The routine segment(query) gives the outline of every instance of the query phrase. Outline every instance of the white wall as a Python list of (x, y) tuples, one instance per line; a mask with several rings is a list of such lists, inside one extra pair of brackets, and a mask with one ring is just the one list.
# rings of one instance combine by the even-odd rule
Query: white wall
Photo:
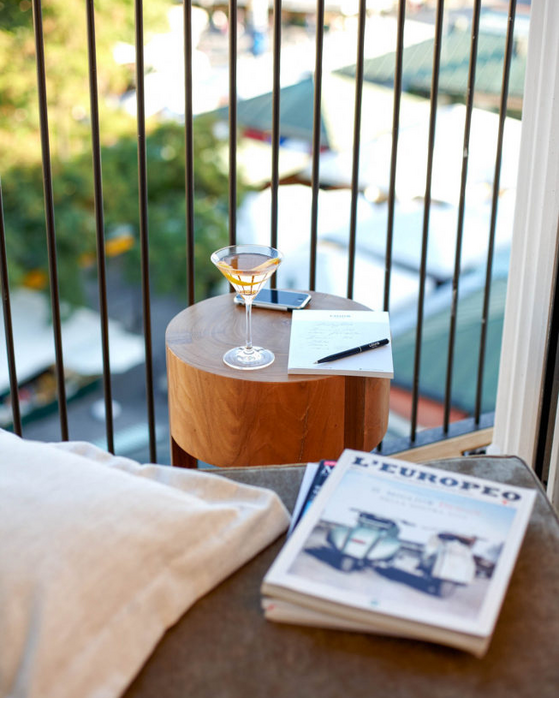
[[(532, 466), (535, 455), (551, 298), (553, 294), (556, 263), (559, 210), (559, 42), (559, 3), (555, 0), (533, 0), (532, 5), (528, 57), (525, 85), (523, 120), (516, 207), (496, 409), (494, 439), (491, 451), (518, 455)], [(559, 452), (554, 448), (548, 490), (550, 497), (557, 493), (557, 460)]]

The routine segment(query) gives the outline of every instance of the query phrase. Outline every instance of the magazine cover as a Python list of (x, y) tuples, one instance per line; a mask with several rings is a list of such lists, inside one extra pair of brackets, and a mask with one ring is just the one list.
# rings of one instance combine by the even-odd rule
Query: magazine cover
[(301, 511), (307, 496), (308, 492), (319, 466), (319, 462), (308, 462), (306, 466), (300, 485), (294, 508), (292, 512), (291, 520), (288, 530), (288, 536), (292, 533), (297, 521), (301, 515)]
[(301, 497), (297, 499), (297, 503), (293, 513), (292, 519), (288, 533), (289, 536), (302, 517), (311, 505), (329, 475), (337, 463), (334, 461), (321, 460), (318, 464), (315, 463), (309, 464), (312, 473), (312, 478), (308, 483), (302, 482), (300, 492)]
[(476, 636), (489, 636), (492, 632), (525, 531), (535, 496), (534, 491), (358, 451), (346, 450), (303, 516), (264, 580), (262, 594), (289, 602), (290, 612), (296, 612), (297, 604), (350, 619), (362, 626), (368, 622), (380, 629), (385, 621), (393, 629), (413, 623)]

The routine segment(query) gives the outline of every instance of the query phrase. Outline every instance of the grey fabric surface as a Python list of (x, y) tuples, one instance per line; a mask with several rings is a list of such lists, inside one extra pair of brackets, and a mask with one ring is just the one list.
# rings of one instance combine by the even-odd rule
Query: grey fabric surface
[[(488, 653), (480, 660), (461, 652), (428, 643), (363, 634), (274, 624), (265, 620), (260, 607), (260, 582), (285, 540), (281, 538), (201, 600), (166, 634), (126, 694), (133, 697), (559, 697), (559, 522), (533, 473), (519, 458), (481, 457), (439, 461), (431, 464), (462, 473), (539, 489), (535, 507)], [(219, 471), (227, 477), (276, 490), (291, 511), (294, 505), (304, 465), (261, 468), (241, 468)]]

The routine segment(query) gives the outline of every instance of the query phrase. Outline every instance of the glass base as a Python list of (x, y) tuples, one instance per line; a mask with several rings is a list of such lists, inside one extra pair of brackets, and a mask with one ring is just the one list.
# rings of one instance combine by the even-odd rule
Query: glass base
[(238, 347), (230, 350), (223, 356), (224, 363), (230, 367), (235, 369), (248, 370), (264, 368), (272, 364), (275, 359), (273, 352), (260, 347), (253, 347), (249, 352), (243, 347)]

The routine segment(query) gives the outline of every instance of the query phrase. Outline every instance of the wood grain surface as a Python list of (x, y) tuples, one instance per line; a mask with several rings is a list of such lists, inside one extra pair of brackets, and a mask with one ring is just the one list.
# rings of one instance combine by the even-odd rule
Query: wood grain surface
[[(230, 348), (245, 343), (245, 309), (234, 304), (232, 293), (197, 303), (178, 314), (168, 325), (166, 336), (169, 406), (173, 465), (194, 466), (194, 457), (215, 466), (264, 465), (314, 461), (326, 458), (337, 458), (345, 447), (370, 450), (378, 444), (386, 432), (390, 381), (386, 379), (314, 375), (287, 375), (287, 364), (291, 319), (290, 312), (253, 308), (253, 342), (273, 351), (277, 360), (268, 368), (246, 371), (232, 369), (223, 362), (223, 354)], [(368, 309), (353, 301), (321, 293), (312, 293), (311, 309)]]

